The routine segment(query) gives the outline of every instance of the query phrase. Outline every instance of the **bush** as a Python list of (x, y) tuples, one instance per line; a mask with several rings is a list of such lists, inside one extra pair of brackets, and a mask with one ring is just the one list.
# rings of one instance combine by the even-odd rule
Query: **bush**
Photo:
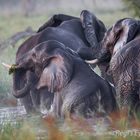
[(133, 15), (133, 16), (138, 17), (140, 17), (140, 0), (123, 0), (127, 7), (127, 9), (131, 11)]

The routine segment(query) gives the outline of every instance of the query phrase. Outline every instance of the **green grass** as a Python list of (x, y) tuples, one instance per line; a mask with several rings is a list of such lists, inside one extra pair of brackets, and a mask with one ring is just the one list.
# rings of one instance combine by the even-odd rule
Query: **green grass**
[[(97, 124), (98, 123), (97, 120), (91, 120), (90, 124), (88, 121), (81, 118), (70, 119), (66, 119), (64, 123), (60, 123), (50, 116), (46, 118), (37, 117), (31, 116), (33, 117), (27, 118), (25, 119), (17, 122), (16, 125), (11, 125), (13, 124), (8, 123), (0, 127), (0, 140), (35, 140), (38, 138), (43, 138), (40, 140), (139, 140), (140, 138), (140, 131), (133, 130), (131, 129), (130, 131), (130, 125), (129, 128), (127, 123), (127, 128), (125, 123), (121, 123), (128, 121), (123, 117), (120, 119), (116, 119), (112, 124), (112, 126), (105, 131), (98, 131), (98, 134), (94, 129), (93, 131), (93, 127), (95, 124), (99, 126), (100, 128), (103, 127), (101, 124)], [(139, 123), (137, 121), (137, 127)], [(132, 125), (130, 122), (128, 123)], [(94, 125), (93, 124), (94, 121)]]
[(102, 20), (105, 24), (107, 28), (111, 27), (113, 24), (114, 23), (118, 20), (126, 17), (131, 17), (128, 12), (124, 11), (120, 10), (122, 11), (119, 10), (117, 11), (112, 11), (103, 13), (99, 13), (98, 16), (98, 18)]

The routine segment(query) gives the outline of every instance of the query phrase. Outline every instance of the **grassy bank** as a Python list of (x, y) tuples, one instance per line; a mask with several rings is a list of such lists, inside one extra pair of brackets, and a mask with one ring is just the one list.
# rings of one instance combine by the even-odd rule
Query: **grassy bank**
[[(117, 119), (115, 119), (113, 123), (111, 123), (110, 127), (106, 128), (102, 122), (102, 119), (95, 120), (93, 119), (89, 121), (79, 118), (75, 118), (72, 120), (68, 119), (67, 118), (63, 124), (50, 117), (45, 118), (37, 117), (32, 116), (23, 120), (18, 121), (16, 125), (6, 124), (1, 127), (0, 128), (0, 140), (138, 140), (140, 139), (140, 135), (139, 126), (140, 126), (139, 122), (132, 122), (128, 124), (128, 121), (124, 117)], [(135, 124), (135, 130), (130, 127), (134, 126)]]

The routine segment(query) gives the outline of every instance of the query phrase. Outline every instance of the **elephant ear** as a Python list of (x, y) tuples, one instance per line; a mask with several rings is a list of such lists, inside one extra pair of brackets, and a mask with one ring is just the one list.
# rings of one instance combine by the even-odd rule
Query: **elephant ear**
[(49, 58), (47, 66), (45, 67), (42, 73), (38, 84), (37, 87), (39, 89), (43, 87), (48, 87), (48, 91), (53, 92), (51, 93), (58, 92), (67, 85), (71, 78), (73, 69), (73, 62), (72, 60), (68, 60), (68, 59), (61, 56), (62, 55), (56, 55), (58, 56), (54, 56), (50, 58)]
[[(138, 25), (136, 20), (130, 19), (124, 19), (121, 24), (122, 24), (119, 29), (117, 29), (119, 33), (118, 32), (118, 37), (117, 37), (118, 39), (116, 43), (115, 42), (114, 51), (112, 52), (116, 52), (119, 48), (121, 48), (126, 44), (132, 40), (133, 40), (135, 36), (137, 31), (138, 31)], [(114, 26), (114, 31), (116, 27), (117, 26)]]

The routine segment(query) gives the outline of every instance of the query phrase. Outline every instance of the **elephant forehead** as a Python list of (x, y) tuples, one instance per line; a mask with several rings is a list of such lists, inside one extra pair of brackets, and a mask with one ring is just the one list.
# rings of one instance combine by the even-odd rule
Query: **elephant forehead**
[(135, 19), (129, 18), (125, 18), (127, 19), (123, 20), (122, 25), (126, 26), (127, 24), (127, 26), (131, 24), (133, 24), (137, 21)]

